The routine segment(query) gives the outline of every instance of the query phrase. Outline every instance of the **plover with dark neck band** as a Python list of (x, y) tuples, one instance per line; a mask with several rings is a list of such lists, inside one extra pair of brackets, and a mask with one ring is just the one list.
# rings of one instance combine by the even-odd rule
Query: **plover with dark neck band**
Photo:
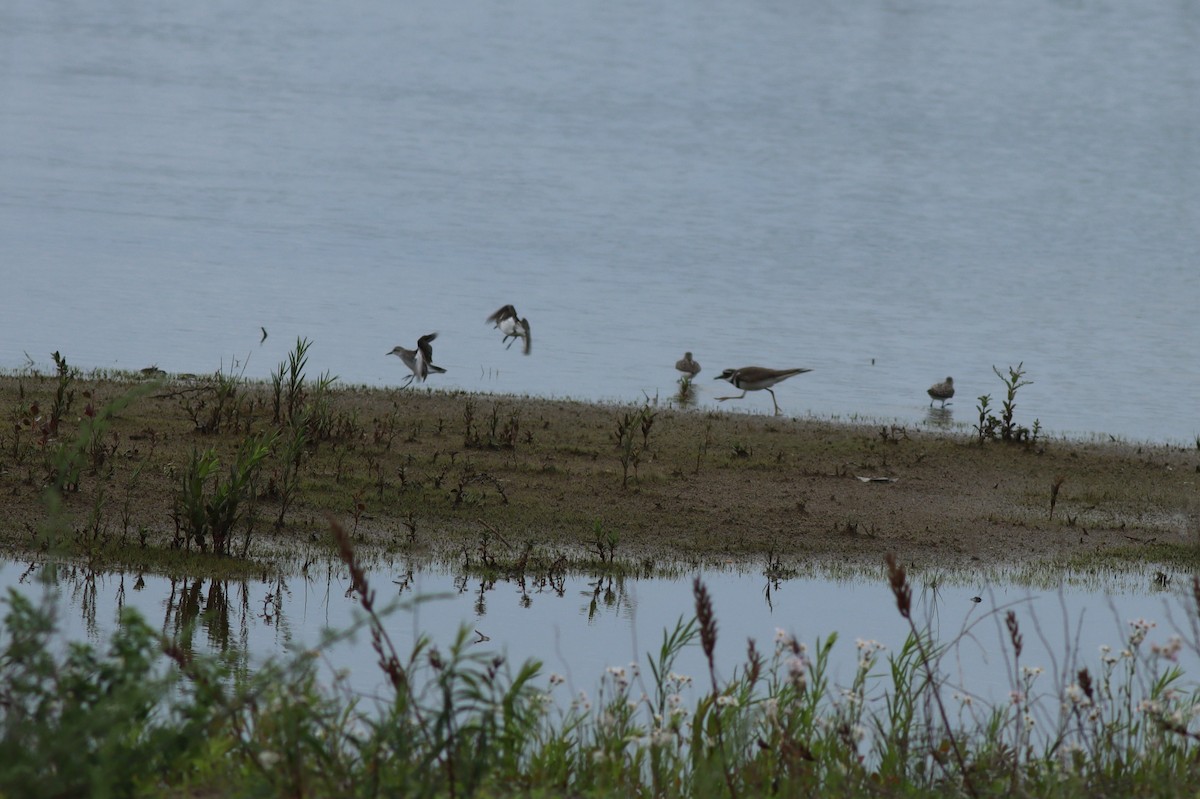
[(737, 397), (716, 397), (719, 401), (744, 398), (747, 391), (767, 390), (772, 396), (776, 415), (781, 412), (771, 387), (793, 376), (813, 371), (807, 368), (802, 368), (778, 370), (757, 366), (749, 366), (736, 369), (726, 369), (716, 379), (724, 379), (731, 383), (734, 387), (742, 390), (742, 394)]

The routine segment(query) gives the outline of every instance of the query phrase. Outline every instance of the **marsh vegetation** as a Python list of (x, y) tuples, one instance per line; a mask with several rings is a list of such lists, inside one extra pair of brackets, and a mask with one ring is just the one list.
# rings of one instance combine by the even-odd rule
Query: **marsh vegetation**
[[(1190, 632), (1163, 637), (1145, 619), (1130, 622), (1125, 640), (1092, 656), (1068, 650), (1052, 670), (1030, 660), (1024, 649), (1028, 632), (1013, 611), (1002, 613), (1011, 687), (1007, 700), (993, 703), (953, 687), (947, 672), (955, 642), (939, 641), (914, 613), (914, 588), (903, 566), (889, 557), (886, 575), (897, 625), (908, 631), (903, 646), (890, 650), (872, 639), (855, 641), (857, 664), (846, 683), (833, 680), (830, 664), (833, 648), (850, 646), (834, 633), (809, 643), (782, 629), (771, 642), (744, 641), (744, 658), (731, 671), (717, 668), (714, 653), (725, 626), (703, 580), (692, 582), (694, 614), (667, 628), (638, 661), (608, 665), (583, 689), (537, 661), (510, 662), (464, 626), (450, 643), (439, 646), (425, 635), (403, 650), (394, 643), (385, 619), (419, 600), (381, 601), (344, 527), (330, 530), (361, 610), (356, 626), (330, 633), (322, 644), (250, 671), (195, 653), (129, 611), (108, 644), (60, 646), (53, 607), (11, 592), (0, 634), (1, 790), (9, 795), (224, 796), (849, 796), (1090, 797), (1098, 795), (1190, 796), (1196, 778), (1200, 697), (1177, 663), (1182, 652), (1200, 655), (1200, 580), (1191, 585)], [(319, 668), (325, 649), (351, 634), (368, 638), (381, 688), (371, 696), (351, 691), (342, 673), (324, 679)], [(684, 650), (700, 650), (700, 670), (679, 668)]]
[(682, 410), (651, 397), (625, 407), (513, 396), (341, 386), (328, 372), (313, 379), (305, 373), (308, 342), (302, 338), (266, 384), (224, 370), (205, 376), (82, 374), (56, 352), (54, 373), (21, 372), (0, 377), (0, 489), (5, 497), (0, 543), (8, 553), (51, 552), (90, 563), (152, 569), (283, 570), (335, 554), (328, 519), (346, 524), (358, 546), (471, 566), (551, 570), (602, 566), (646, 573), (667, 564), (721, 564), (775, 558), (786, 567), (828, 562), (877, 570), (886, 552), (898, 552), (911, 568), (949, 568), (981, 562), (1097, 569), (1158, 563), (1189, 570), (1196, 562), (1200, 450), (1194, 447), (1055, 439), (1014, 417), (1016, 390), (1028, 380), (1019, 366), (1009, 371), (1001, 416), (993, 416), (981, 396), (980, 425), (946, 429)]
[[(1012, 686), (1008, 702), (990, 703), (950, 688), (944, 666), (948, 646), (914, 616), (911, 569), (945, 569), (973, 561), (1039, 563), (1043, 569), (1195, 568), (1195, 503), (1200, 454), (1193, 448), (1052, 440), (1014, 422), (1012, 394), (991, 434), (682, 411), (649, 401), (613, 407), (519, 397), (339, 387), (334, 376), (306, 377), (304, 339), (267, 385), (224, 372), (201, 378), (78, 373), (57, 353), (55, 374), (20, 373), (0, 379), (0, 400), (9, 417), (0, 444), (6, 508), (1, 535), (10, 557), (165, 573), (283, 575), (332, 561), (348, 575), (361, 620), (315, 647), (249, 672), (236, 660), (204, 656), (130, 612), (107, 644), (62, 644), (53, 604), (10, 592), (0, 638), (1, 792), (12, 795), (581, 796), (921, 795), (1000, 796), (1186, 795), (1195, 778), (1200, 699), (1176, 661), (1181, 650), (1200, 652), (1200, 625), (1161, 641), (1144, 621), (1131, 624), (1127, 640), (1096, 658), (1069, 651), (1053, 675), (1022, 659), (1026, 630), (1011, 611), (1003, 617)], [(409, 650), (396, 647), (383, 620), (399, 607), (379, 599), (365, 565), (379, 551), (453, 563), (464, 572), (533, 575), (550, 581), (567, 572), (647, 575), (687, 566), (759, 560), (778, 576), (820, 559), (854, 564), (888, 582), (907, 642), (894, 652), (860, 640), (858, 667), (848, 684), (833, 683), (827, 665), (838, 634), (807, 643), (782, 630), (773, 643), (746, 641), (744, 661), (729, 673), (713, 662), (721, 615), (701, 579), (694, 581), (694, 617), (681, 619), (640, 662), (607, 666), (594, 689), (564, 696), (563, 679), (536, 662), (510, 663), (465, 627), (448, 647), (421, 636)], [(385, 691), (366, 698), (318, 672), (322, 649), (351, 634), (367, 635)], [(700, 648), (708, 668), (694, 675), (674, 670), (684, 648)], [(1192, 581), (1189, 619), (1200, 619), (1200, 582)]]

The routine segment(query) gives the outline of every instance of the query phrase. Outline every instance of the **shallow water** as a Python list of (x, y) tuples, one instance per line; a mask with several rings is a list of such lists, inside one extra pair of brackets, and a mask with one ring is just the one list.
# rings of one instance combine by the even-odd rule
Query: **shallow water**
[[(711, 379), (727, 366), (812, 367), (775, 390), (785, 413), (925, 423), (927, 386), (949, 374), (958, 382), (953, 421), (969, 425), (977, 396), (1003, 391), (991, 368), (1024, 363), (1033, 382), (1019, 394), (1017, 420), (1062, 432), (1191, 443), (1198, 432), (1195, 309), (1200, 302), (1200, 58), (1200, 7), (1168, 0), (1116, 4), (1023, 0), (1002, 4), (774, 2), (560, 3), (530, 0), (471, 10), (436, 2), (126, 4), (115, 0), (12, 0), (0, 8), (0, 271), (6, 282), (0, 325), (0, 367), (48, 366), (56, 349), (74, 366), (269, 375), (300, 336), (313, 340), (309, 367), (357, 384), (397, 386), (405, 370), (384, 352), (437, 329), (435, 386), (618, 401), (670, 396), (683, 350), (696, 353), (702, 408), (731, 391)], [(505, 350), (483, 318), (509, 301), (532, 321), (533, 356)], [(753, 394), (726, 407), (769, 413), (771, 397)]]
[[(780, 630), (816, 651), (819, 642), (836, 633), (829, 674), (834, 684), (849, 686), (857, 666), (859, 638), (884, 644), (883, 658), (899, 652), (908, 631), (886, 583), (810, 578), (771, 581), (756, 573), (706, 572), (683, 579), (623, 580), (573, 577), (556, 584), (502, 580), (490, 583), (438, 571), (410, 569), (401, 564), (376, 569), (369, 576), (380, 607), (396, 601), (406, 605), (385, 617), (385, 626), (403, 659), (421, 634), (444, 651), (464, 626), (480, 652), (505, 654), (513, 666), (533, 657), (544, 664), (539, 686), (553, 673), (565, 676), (569, 693), (594, 692), (608, 668), (638, 663), (645, 674), (666, 633), (696, 614), (692, 578), (700, 577), (711, 595), (718, 625), (717, 670), (723, 680), (744, 664), (748, 639), (754, 638), (760, 652), (773, 652)], [(1018, 665), (1045, 669), (1036, 686), (1039, 696), (1056, 697), (1083, 665), (1098, 675), (1101, 645), (1118, 652), (1127, 645), (1133, 622), (1143, 618), (1156, 624), (1141, 647), (1143, 654), (1177, 634), (1196, 642), (1194, 602), (1182, 587), (1152, 592), (1142, 577), (1098, 585), (1079, 584), (1040, 590), (995, 583), (929, 585), (914, 579), (915, 619), (949, 650), (941, 662), (949, 692), (1001, 703), (1014, 687), (1012, 648), (1003, 618), (1010, 609), (1016, 616), (1025, 645)], [(342, 569), (313, 567), (308, 576), (284, 581), (221, 581), (63, 571), (53, 585), (67, 640), (103, 642), (125, 606), (134, 608), (165, 634), (179, 639), (192, 624), (191, 645), (197, 652), (234, 653), (252, 670), (266, 659), (316, 647), (325, 629), (346, 630), (361, 614)], [(326, 673), (345, 669), (352, 689), (369, 698), (387, 693), (368, 634), (328, 647), (322, 660)], [(38, 569), (0, 563), (0, 586), (39, 596)], [(684, 651), (673, 670), (699, 679), (708, 673), (702, 653), (695, 647)], [(1188, 686), (1200, 683), (1200, 652), (1186, 646), (1179, 655)]]

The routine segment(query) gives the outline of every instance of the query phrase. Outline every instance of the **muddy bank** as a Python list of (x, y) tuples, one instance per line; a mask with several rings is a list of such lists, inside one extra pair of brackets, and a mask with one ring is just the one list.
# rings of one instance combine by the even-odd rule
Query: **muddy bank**
[[(292, 555), (300, 560), (330, 553), (329, 517), (351, 529), (360, 546), (482, 562), (622, 559), (652, 566), (659, 562), (879, 563), (889, 551), (916, 565), (1018, 564), (1039, 561), (1112, 564), (1175, 561), (1187, 567), (1200, 534), (1200, 452), (1193, 448), (1040, 439), (1021, 443), (982, 441), (970, 430), (839, 424), (792, 418), (447, 392), (323, 386), (315, 382), (248, 383), (229, 377), (87, 377), (71, 373), (0, 377), (0, 404), (9, 422), (0, 436), (0, 543), (11, 558), (52, 550), (104, 564), (151, 565), (212, 551), (217, 541), (191, 534), (185, 485), (206, 454), (214, 465), (192, 501), (218, 498), (249, 439), (263, 445), (226, 542), (226, 564)], [(62, 486), (60, 507), (48, 509), (44, 496), (55, 483)]]

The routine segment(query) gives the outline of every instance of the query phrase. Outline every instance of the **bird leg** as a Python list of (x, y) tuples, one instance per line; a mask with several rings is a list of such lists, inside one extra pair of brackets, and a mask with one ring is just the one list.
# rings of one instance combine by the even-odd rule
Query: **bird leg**
[(716, 397), (715, 399), (718, 401), (723, 401), (733, 399), (742, 399), (746, 396), (746, 392), (744, 389), (740, 396), (736, 397), (728, 396), (730, 397)]
[(780, 416), (781, 411), (779, 407), (776, 399), (772, 389), (768, 388), (766, 390), (771, 394), (773, 401), (775, 409), (775, 414)]

